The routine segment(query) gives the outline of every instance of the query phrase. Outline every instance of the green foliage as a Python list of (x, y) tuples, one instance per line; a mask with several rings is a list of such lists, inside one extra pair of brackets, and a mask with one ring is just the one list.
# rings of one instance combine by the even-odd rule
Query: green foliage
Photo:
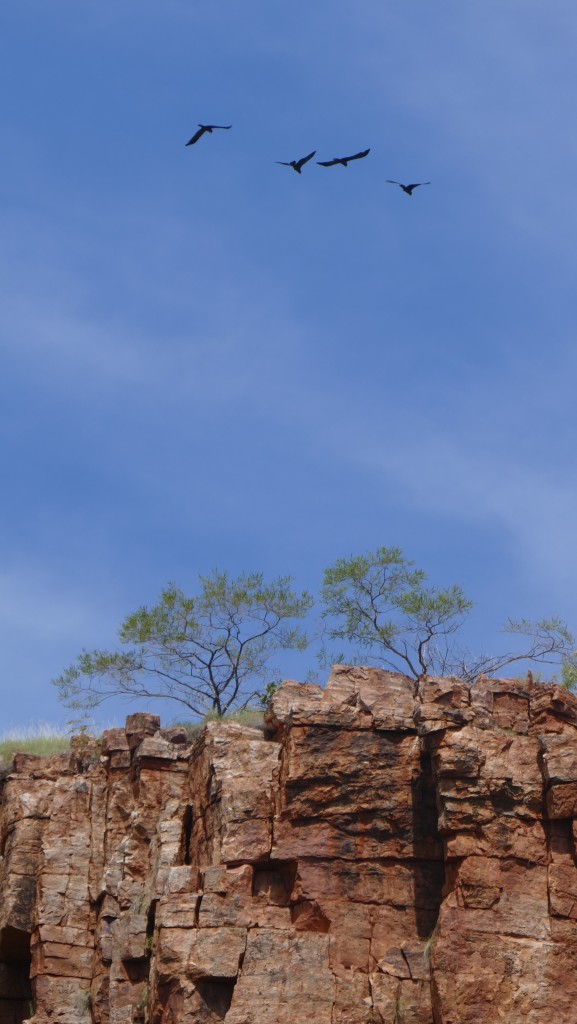
[[(459, 646), (453, 638), (473, 605), (456, 584), (444, 589), (426, 585), (426, 575), (404, 556), (400, 548), (381, 547), (368, 554), (339, 560), (325, 572), (322, 593), (324, 605), (323, 617), (328, 621), (327, 635), (331, 641), (345, 641), (360, 657), (353, 653), (352, 661), (371, 661), (418, 678), (423, 675), (454, 675), (471, 683), (482, 674), (494, 675), (507, 666), (520, 661), (553, 665), (561, 668), (563, 685), (577, 690), (577, 655), (575, 640), (564, 621), (556, 617), (532, 622), (525, 619), (507, 621), (503, 632), (523, 638), (523, 648), (494, 655), (475, 655)], [(325, 650), (322, 661), (345, 661), (344, 653), (329, 657)]]
[(137, 1012), (142, 1013), (146, 1009), (148, 1001), (149, 992), (149, 988), (147, 984), (145, 984), (142, 991), (138, 1002), (135, 1008)]
[(405, 1017), (404, 1012), (404, 1005), (399, 995), (395, 1002), (393, 1020), (392, 1024), (404, 1024)]
[[(568, 628), (566, 623), (558, 617), (533, 621), (525, 619), (516, 620), (508, 619), (503, 629), (504, 633), (524, 637), (529, 644), (522, 652), (495, 656), (486, 659), (487, 668), (483, 669), (489, 674), (493, 674), (505, 666), (520, 661), (559, 666), (562, 676), (562, 685), (572, 690), (577, 683), (577, 667), (575, 647), (575, 638)], [(541, 678), (541, 673), (535, 673), (534, 679), (538, 682)], [(575, 672), (572, 670), (575, 663)]]
[(246, 707), (258, 697), (258, 685), (264, 681), (269, 662), (275, 652), (282, 649), (304, 650), (308, 643), (306, 635), (289, 622), (305, 617), (313, 602), (307, 591), (299, 594), (291, 590), (291, 577), (280, 577), (267, 584), (261, 574), (242, 574), (233, 580), (226, 572), (215, 571), (208, 577), (199, 577), (199, 594), (189, 597), (172, 583), (162, 591), (158, 603), (152, 607), (143, 606), (126, 618), (119, 631), (119, 642), (129, 648), (125, 651), (83, 651), (75, 663), (53, 681), (65, 706), (78, 710), (92, 709), (111, 697), (123, 696), (132, 699), (170, 699), (186, 707), (197, 717), (211, 710), (221, 716), (232, 709)]
[(399, 548), (380, 547), (368, 554), (339, 560), (325, 572), (322, 593), (324, 605), (323, 615), (330, 623), (328, 634), (331, 640), (345, 641), (388, 667), (406, 672), (416, 678), (430, 670), (434, 657), (434, 644), (438, 637), (445, 638), (457, 630), (472, 605), (457, 585), (444, 590), (426, 586), (426, 575), (404, 556)]
[(253, 728), (264, 729), (264, 718), (263, 711), (255, 707), (248, 707), (226, 713), (223, 715), (218, 715), (214, 712), (210, 712), (204, 716), (201, 726), (210, 721), (229, 722)]
[(428, 971), (429, 967), (432, 950), (435, 937), (435, 932), (433, 932), (424, 942), (422, 957), (423, 955), (423, 965), (424, 969)]
[[(266, 582), (260, 573), (231, 577), (225, 572), (214, 571), (210, 576), (200, 576), (196, 595), (189, 596), (173, 584), (164, 588), (156, 605), (141, 607), (126, 618), (119, 630), (120, 649), (84, 651), (54, 682), (62, 703), (82, 716), (77, 721), (85, 723), (89, 712), (110, 697), (172, 700), (185, 707), (198, 720), (210, 715), (220, 716), (251, 707), (265, 707), (279, 685), (269, 667), (274, 654), (282, 649), (305, 650), (309, 639), (294, 622), (305, 617), (313, 604), (310, 594), (293, 592), (290, 576)], [(319, 657), (322, 667), (339, 662), (376, 664), (419, 678), (425, 675), (454, 675), (471, 683), (482, 674), (493, 675), (516, 661), (555, 666), (561, 671), (561, 684), (577, 692), (577, 652), (575, 638), (561, 619), (509, 620), (502, 631), (522, 640), (521, 648), (495, 655), (475, 655), (457, 645), (455, 636), (473, 605), (458, 584), (442, 588), (428, 584), (425, 572), (404, 556), (400, 548), (382, 546), (372, 552), (338, 560), (324, 572), (322, 591), (324, 628)], [(326, 649), (325, 640), (339, 643), (338, 653)]]
[(561, 684), (566, 688), (572, 692), (577, 692), (577, 651), (573, 651), (561, 667)]
[(273, 682), (269, 682), (264, 688), (259, 697), (259, 703), (263, 709), (265, 709), (279, 687), (279, 683)]
[(37, 756), (50, 756), (69, 751), (69, 738), (65, 736), (60, 738), (44, 739), (16, 740), (12, 739), (0, 741), (0, 763), (10, 761), (15, 753), (22, 753), (31, 754)]
[(209, 711), (199, 720), (195, 722), (172, 721), (170, 728), (181, 728), (186, 732), (188, 742), (192, 743), (199, 735), (206, 724), (212, 721), (231, 722), (265, 731), (263, 710), (256, 707), (247, 707), (225, 713), (221, 715), (214, 711)]
[(90, 1015), (94, 1005), (94, 1000), (91, 990), (80, 992), (76, 1000), (76, 1008), (82, 1015)]
[(147, 895), (145, 889), (140, 891), (138, 897), (134, 901), (134, 910), (137, 915), (141, 914), (147, 902)]
[(40, 756), (48, 756), (66, 752), (70, 749), (69, 737), (58, 727), (45, 723), (39, 723), (33, 726), (10, 730), (0, 737), (0, 766), (10, 763), (15, 753), (25, 753)]

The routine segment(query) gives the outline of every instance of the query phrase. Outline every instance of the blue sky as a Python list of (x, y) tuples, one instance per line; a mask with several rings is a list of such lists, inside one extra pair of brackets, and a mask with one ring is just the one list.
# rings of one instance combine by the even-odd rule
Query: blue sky
[[(0, 418), (2, 465), (0, 580), (0, 670), (5, 726), (38, 720), (67, 721), (49, 682), (85, 647), (111, 647), (121, 618), (143, 602), (152, 603), (167, 580), (193, 590), (197, 574), (219, 568), (293, 574), (299, 586), (317, 590), (323, 569), (337, 558), (383, 545), (399, 545), (440, 585), (459, 582), (475, 603), (466, 637), (476, 649), (502, 649), (498, 628), (506, 617), (561, 615), (577, 630), (575, 517), (576, 237), (577, 11), (573, 3), (520, 0), (308, 3), (160, 0), (5, 0), (0, 13), (0, 87), (4, 100), (0, 186)], [(368, 148), (371, 155), (346, 169), (306, 165), (300, 177), (273, 161), (295, 159), (315, 149), (319, 160)], [(187, 149), (184, 144), (202, 121), (234, 126)], [(384, 179), (433, 182), (409, 198)], [(286, 673), (305, 675), (306, 664), (288, 661)], [(111, 705), (102, 715), (121, 718), (129, 708)]]

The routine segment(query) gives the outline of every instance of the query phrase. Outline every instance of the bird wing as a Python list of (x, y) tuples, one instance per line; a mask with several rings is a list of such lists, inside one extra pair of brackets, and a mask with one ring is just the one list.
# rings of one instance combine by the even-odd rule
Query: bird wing
[(399, 185), (400, 187), (404, 187), (401, 183), (395, 180), (390, 179), (386, 179), (386, 183), (390, 183)]
[(295, 163), (297, 167), (301, 168), (316, 155), (316, 151), (314, 151), (302, 158)]
[(358, 153), (347, 157), (342, 159), (349, 161), (363, 158), (367, 156), (370, 152), (370, 148)]
[(275, 161), (276, 164), (279, 164), (285, 166), (293, 166), (293, 162)]
[(340, 163), (340, 159), (336, 158), (329, 161), (317, 161), (317, 165), (318, 164), (325, 167), (329, 167), (334, 165)]
[(226, 126), (216, 125), (209, 126), (213, 129), (222, 129), (227, 130), (229, 129), (233, 126), (231, 125)]
[(432, 182), (422, 182), (420, 183), (416, 183), (410, 184), (406, 187), (410, 189), (413, 189), (421, 186), (430, 184)]
[(193, 136), (185, 145), (188, 146), (195, 144), (202, 136), (207, 131), (206, 127), (200, 127), (199, 129)]

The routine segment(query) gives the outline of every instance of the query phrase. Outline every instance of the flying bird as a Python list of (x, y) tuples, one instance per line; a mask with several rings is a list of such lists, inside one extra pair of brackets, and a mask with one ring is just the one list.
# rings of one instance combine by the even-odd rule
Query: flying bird
[(353, 155), (341, 158), (335, 158), (329, 161), (319, 161), (316, 163), (327, 168), (335, 165), (341, 165), (346, 167), (350, 161), (360, 159), (366, 157), (369, 153), (371, 149), (366, 149), (366, 150)]
[(430, 184), (432, 182), (426, 182), (416, 183), (405, 185), (397, 181), (386, 179), (387, 183), (397, 184), (405, 193), (411, 196), (414, 189), (421, 186)]
[(216, 129), (222, 129), (226, 130), (230, 129), (232, 125), (225, 126), (215, 125), (203, 125), (199, 124), (199, 129), (185, 145), (188, 146), (195, 144), (205, 133), (212, 133)]
[(316, 152), (315, 150), (308, 155), (298, 160), (294, 160), (289, 162), (275, 161), (275, 163), (285, 166), (289, 166), (293, 168), (296, 172), (300, 174), (303, 166), (315, 156)]

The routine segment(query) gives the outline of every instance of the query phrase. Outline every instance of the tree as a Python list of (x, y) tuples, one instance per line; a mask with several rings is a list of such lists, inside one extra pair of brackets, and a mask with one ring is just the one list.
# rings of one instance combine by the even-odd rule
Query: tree
[(425, 587), (426, 575), (404, 556), (400, 548), (381, 547), (369, 554), (339, 560), (325, 571), (322, 592), (324, 605), (323, 618), (334, 620), (327, 633), (332, 640), (344, 640), (391, 669), (403, 671), (416, 678), (428, 671), (434, 659), (432, 645), (439, 638), (445, 638), (457, 630), (472, 605), (457, 585), (444, 590)]
[(292, 577), (280, 577), (266, 584), (262, 574), (243, 574), (232, 580), (226, 572), (215, 571), (209, 576), (199, 576), (199, 594), (190, 598), (173, 584), (162, 590), (158, 604), (150, 608), (143, 606), (126, 618), (119, 630), (119, 642), (130, 647), (125, 651), (83, 651), (74, 663), (53, 681), (65, 706), (82, 710), (92, 709), (111, 697), (173, 700), (197, 716), (212, 710), (221, 715), (230, 710), (246, 707), (258, 694), (258, 684), (264, 682), (266, 669), (273, 654), (280, 649), (304, 649), (308, 642), (306, 635), (289, 622), (306, 616), (313, 601), (306, 591), (298, 594), (291, 590)]
[(577, 679), (577, 655), (574, 651), (575, 641), (564, 622), (556, 618), (532, 623), (527, 620), (509, 620), (502, 631), (526, 637), (529, 645), (522, 652), (509, 652), (499, 655), (474, 655), (459, 646), (453, 638), (472, 606), (459, 586), (453, 585), (443, 590), (426, 585), (426, 574), (405, 557), (399, 547), (380, 547), (368, 554), (339, 560), (325, 571), (322, 595), (324, 605), (323, 616), (328, 623), (327, 634), (331, 640), (344, 641), (353, 648), (360, 648), (364, 658), (417, 678), (424, 674), (457, 676), (471, 682), (481, 674), (491, 675), (510, 664), (521, 660), (561, 666), (565, 685), (572, 685)]
[(561, 684), (572, 691), (577, 686), (577, 670), (575, 644), (575, 638), (562, 619), (555, 617), (533, 621), (522, 619), (518, 620), (508, 619), (502, 630), (503, 633), (525, 637), (528, 645), (522, 651), (509, 651), (496, 655), (474, 655), (464, 649), (456, 647), (451, 653), (446, 667), (444, 661), (439, 660), (439, 671), (458, 675), (471, 682), (480, 675), (494, 675), (506, 666), (524, 661), (547, 665), (552, 665), (561, 670)]

